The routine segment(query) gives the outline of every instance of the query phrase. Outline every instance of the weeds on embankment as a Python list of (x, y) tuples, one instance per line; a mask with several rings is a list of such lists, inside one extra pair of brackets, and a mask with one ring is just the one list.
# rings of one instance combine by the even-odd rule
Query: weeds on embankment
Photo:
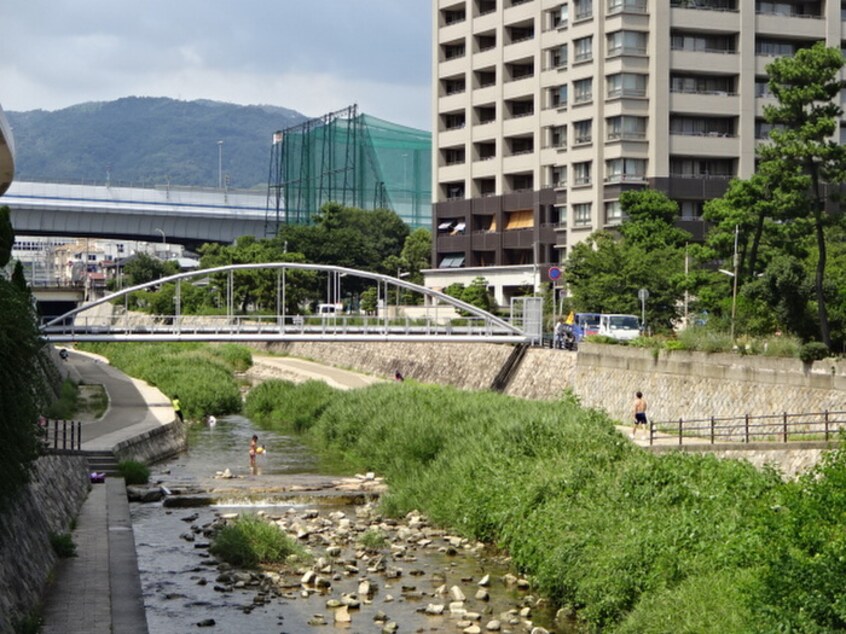
[(816, 471), (796, 482), (784, 483), (774, 471), (758, 471), (746, 462), (682, 453), (654, 455), (633, 446), (614, 430), (613, 422), (600, 412), (582, 409), (572, 398), (553, 403), (526, 401), (491, 393), (471, 392), (409, 382), (376, 385), (365, 389), (344, 392), (271, 381), (247, 397), (247, 412), (264, 413), (261, 423), (303, 430), (306, 439), (319, 451), (352, 470), (372, 470), (385, 476), (391, 491), (383, 500), (384, 512), (398, 515), (417, 508), (442, 525), (508, 550), (520, 570), (530, 575), (535, 589), (558, 604), (571, 607), (593, 628), (608, 632), (817, 632), (837, 630), (846, 626), (846, 591), (840, 582), (846, 575), (846, 455), (838, 451), (829, 455)]
[(196, 343), (90, 343), (77, 345), (79, 349), (99, 354), (108, 358), (111, 364), (131, 376), (142, 379), (155, 386), (171, 398), (178, 394), (185, 417), (194, 420), (200, 420), (207, 414), (219, 415), (239, 412), (241, 408), (241, 394), (232, 373), (246, 370), (252, 363), (251, 351), (246, 347), (233, 344), (215, 345)]

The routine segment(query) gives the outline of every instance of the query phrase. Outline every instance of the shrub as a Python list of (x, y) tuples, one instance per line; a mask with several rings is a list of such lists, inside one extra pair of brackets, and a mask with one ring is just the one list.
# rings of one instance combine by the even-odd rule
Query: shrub
[(336, 390), (322, 381), (308, 381), (300, 385), (281, 380), (270, 380), (258, 385), (247, 394), (244, 413), (251, 419), (266, 427), (271, 426), (281, 431), (292, 431), (300, 433), (308, 429), (328, 404)]
[(62, 383), (60, 390), (59, 398), (49, 405), (45, 411), (44, 415), (50, 419), (71, 419), (78, 412), (79, 390), (77, 384), (73, 381), (69, 379), (65, 379)]
[(127, 485), (140, 485), (147, 484), (149, 480), (150, 472), (149, 468), (144, 464), (140, 462), (129, 460), (119, 462), (118, 469), (120, 474), (125, 480)]
[(59, 558), (65, 558), (76, 557), (76, 547), (72, 539), (72, 535), (68, 533), (50, 533), (49, 538), (52, 547), (54, 551)]
[(703, 327), (694, 326), (683, 330), (678, 335), (678, 339), (686, 350), (697, 350), (711, 353), (718, 352), (727, 352), (733, 349), (734, 343), (728, 333), (716, 331)]
[(375, 528), (371, 528), (360, 535), (358, 542), (364, 549), (371, 552), (375, 552), (385, 547), (388, 541), (383, 532)]
[(830, 353), (828, 347), (822, 342), (813, 341), (803, 344), (799, 351), (799, 358), (805, 363), (809, 363), (827, 358)]
[(781, 335), (783, 336), (774, 336), (765, 338), (760, 346), (765, 356), (782, 357), (798, 357), (801, 346), (799, 339), (793, 336)]
[(217, 531), (212, 540), (210, 551), (213, 555), (234, 566), (252, 568), (261, 563), (282, 563), (292, 556), (302, 557), (304, 553), (297, 543), (291, 538), (283, 533), (278, 527), (254, 515), (241, 515), (233, 522), (228, 523)]
[(42, 631), (43, 619), (40, 613), (36, 612), (32, 612), (14, 621), (13, 626), (13, 630), (15, 634), (37, 634)]

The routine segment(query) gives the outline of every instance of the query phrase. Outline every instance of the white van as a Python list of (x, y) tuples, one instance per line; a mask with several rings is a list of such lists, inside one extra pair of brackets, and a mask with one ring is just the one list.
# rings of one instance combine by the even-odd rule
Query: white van
[(342, 314), (343, 310), (342, 304), (337, 304), (326, 303), (320, 304), (318, 306), (317, 314), (324, 318), (337, 316)]
[(636, 316), (623, 314), (601, 314), (600, 319), (598, 332), (597, 334), (623, 341), (628, 341), (639, 337), (641, 333), (639, 320)]

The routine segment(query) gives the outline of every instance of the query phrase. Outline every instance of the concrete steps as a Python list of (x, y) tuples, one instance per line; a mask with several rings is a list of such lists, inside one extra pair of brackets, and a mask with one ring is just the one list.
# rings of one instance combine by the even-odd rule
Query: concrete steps
[(83, 454), (87, 459), (89, 472), (93, 472), (104, 473), (108, 476), (119, 476), (118, 462), (114, 455), (111, 451), (84, 451)]

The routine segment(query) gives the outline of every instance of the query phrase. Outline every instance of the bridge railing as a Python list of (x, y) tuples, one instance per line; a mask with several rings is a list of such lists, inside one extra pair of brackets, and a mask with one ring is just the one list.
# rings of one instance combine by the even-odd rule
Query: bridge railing
[(95, 340), (99, 335), (117, 338), (131, 336), (139, 337), (160, 335), (177, 336), (249, 336), (282, 338), (293, 335), (360, 336), (370, 335), (467, 336), (507, 336), (511, 333), (489, 321), (478, 317), (466, 317), (448, 320), (439, 319), (435, 316), (418, 318), (353, 315), (298, 315), (240, 316), (218, 315), (203, 316), (189, 315), (171, 315), (143, 316), (117, 314), (113, 315), (89, 317), (78, 315), (69, 323), (59, 323), (42, 327), (42, 333), (52, 340), (63, 337), (81, 340)]
[(686, 444), (697, 444), (778, 442), (783, 443), (801, 441), (827, 441), (835, 439), (840, 429), (846, 428), (846, 411), (825, 411), (820, 412), (802, 413), (786, 413), (758, 416), (718, 417), (654, 422), (649, 424), (649, 444), (653, 445), (656, 441), (670, 438), (676, 440), (679, 446)]

